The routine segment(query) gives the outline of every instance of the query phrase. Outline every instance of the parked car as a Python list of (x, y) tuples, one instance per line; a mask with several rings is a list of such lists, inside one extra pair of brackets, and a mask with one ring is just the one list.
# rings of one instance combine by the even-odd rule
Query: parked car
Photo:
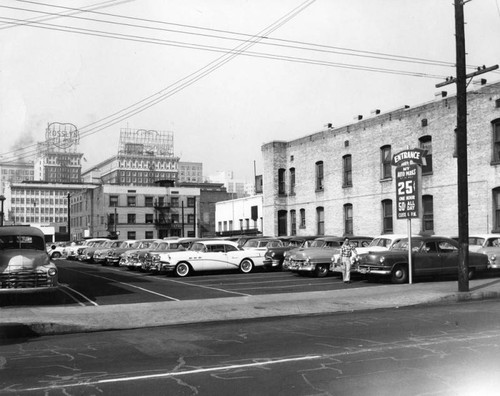
[[(430, 237), (412, 237), (411, 241), (412, 247), (412, 276), (437, 276), (458, 274), (458, 243), (453, 238), (432, 236)], [(366, 276), (384, 276), (389, 278), (391, 282), (400, 284), (408, 282), (409, 276), (408, 253), (408, 237), (396, 243), (391, 250), (383, 251), (372, 251), (362, 257), (357, 271)], [(488, 267), (488, 260), (486, 255), (473, 252), (469, 252), (469, 271), (468, 276), (471, 280), (477, 272), (485, 271)]]
[(289, 250), (286, 250), (283, 254), (283, 260), (282, 269), (285, 270), (290, 270), (291, 262), (291, 258), (294, 254), (294, 253), (300, 249), (304, 249), (310, 247), (311, 247), (315, 240), (319, 238), (320, 237), (316, 236), (311, 239), (306, 238), (301, 244), (299, 247), (296, 247)]
[(63, 255), (64, 250), (68, 244), (67, 242), (53, 242), (47, 244), (47, 251), (50, 257), (51, 258), (55, 259), (57, 258), (61, 258)]
[(138, 240), (134, 242), (130, 249), (122, 253), (120, 257), (119, 266), (126, 267), (132, 270), (140, 268), (139, 255), (142, 250), (145, 250), (150, 248), (152, 244), (156, 241), (162, 241), (162, 239), (141, 239), (143, 240)]
[(113, 249), (118, 248), (122, 245), (124, 241), (122, 240), (110, 240), (106, 242), (101, 246), (96, 249), (93, 255), (93, 260), (94, 262), (102, 265), (106, 265), (108, 256), (110, 251)]
[(84, 246), (79, 248), (77, 251), (78, 255), (78, 261), (93, 263), (93, 257), (96, 250), (102, 247), (104, 247), (106, 243), (110, 241), (109, 239), (105, 239), (101, 240), (97, 240), (89, 242), (88, 244)]
[(72, 242), (70, 245), (65, 247), (63, 251), (63, 258), (71, 260), (76, 260), (86, 246), (95, 241), (109, 240), (107, 239), (109, 238), (89, 238), (89, 239), (81, 241), (76, 242)]
[(285, 252), (301, 247), (305, 241), (311, 241), (319, 237), (317, 236), (305, 236), (301, 237), (292, 237), (285, 243), (281, 246), (277, 246), (269, 247), (268, 248), (265, 254), (264, 267), (268, 269), (282, 269), (285, 257)]
[(0, 292), (5, 291), (23, 291), (46, 290), (58, 287), (58, 272), (57, 268), (50, 258), (47, 252), (45, 242), (45, 237), (42, 231), (38, 228), (27, 226), (5, 226), (0, 228)]
[(256, 267), (263, 267), (264, 252), (255, 250), (245, 250), (239, 247), (236, 242), (221, 240), (202, 240), (194, 243), (189, 250), (161, 253), (152, 253), (152, 259), (157, 267), (166, 272), (172, 272), (179, 277), (183, 277), (187, 276), (193, 272), (204, 271), (238, 269), (243, 273), (249, 273)]
[[(355, 266), (356, 267), (359, 255), (364, 252), (368, 251), (370, 245), (374, 238), (373, 237), (359, 236), (348, 236), (350, 244), (355, 247), (355, 254), (353, 258), (352, 263), (351, 271), (354, 271)], [(331, 260), (335, 265), (330, 268), (334, 272), (340, 272), (339, 266), (340, 262), (340, 251), (336, 251), (332, 257)]]
[(268, 248), (272, 247), (276, 247), (283, 246), (283, 244), (282, 240), (275, 238), (254, 238), (256, 239), (251, 239), (246, 241), (246, 242), (242, 247), (243, 249), (247, 249), (260, 250), (265, 252)]
[(141, 266), (142, 271), (148, 271), (154, 273), (160, 273), (162, 269), (158, 267), (159, 262), (153, 262), (152, 258), (153, 254), (157, 253), (161, 253), (177, 251), (183, 251), (187, 250), (182, 244), (175, 240), (166, 240), (157, 244), (153, 244), (152, 248), (145, 251), (143, 255), (141, 253), (142, 260), (140, 256)]
[(119, 247), (113, 248), (108, 251), (108, 254), (106, 260), (106, 264), (109, 265), (118, 266), (122, 254), (127, 251), (131, 249), (134, 243), (136, 243), (136, 240), (124, 240)]
[(319, 277), (323, 277), (327, 275), (330, 268), (332, 257), (338, 250), (342, 244), (344, 238), (331, 236), (332, 237), (320, 237), (311, 242), (311, 247), (295, 249), (289, 258), (290, 262), (288, 266), (288, 270), (298, 273), (302, 275), (309, 274)]
[[(473, 235), (469, 235), (469, 251), (472, 252), (482, 253), (488, 256), (489, 263), (489, 269), (500, 269), (500, 234), (475, 234)], [(458, 241), (458, 237), (452, 238)]]

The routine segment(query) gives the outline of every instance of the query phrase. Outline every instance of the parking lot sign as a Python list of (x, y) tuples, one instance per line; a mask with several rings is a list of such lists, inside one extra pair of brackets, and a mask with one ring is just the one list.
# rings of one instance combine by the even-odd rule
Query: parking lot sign
[(419, 191), (418, 180), (419, 166), (415, 164), (409, 164), (405, 166), (398, 166), (396, 169), (396, 189), (397, 211), (397, 219), (406, 219), (417, 218), (419, 217), (418, 192)]

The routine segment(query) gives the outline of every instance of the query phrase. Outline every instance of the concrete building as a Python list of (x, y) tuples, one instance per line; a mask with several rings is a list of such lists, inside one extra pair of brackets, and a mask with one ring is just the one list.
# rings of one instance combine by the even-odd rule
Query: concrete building
[(22, 183), (13, 183), (8, 186), (6, 190), (5, 213), (5, 224), (16, 225), (32, 225), (36, 224), (42, 226), (55, 228), (56, 240), (67, 240), (68, 226), (68, 219), (69, 215), (68, 210), (69, 205), (68, 198), (84, 189), (90, 188), (83, 184), (72, 184), (54, 183), (38, 181), (26, 181)]
[(228, 193), (232, 193), (234, 198), (239, 198), (244, 197), (249, 195), (248, 191), (252, 186), (249, 187), (249, 184), (244, 181), (240, 180), (234, 178), (234, 173), (231, 171), (219, 171), (209, 176), (208, 180), (215, 183), (222, 183), (226, 188)]
[[(378, 235), (384, 233), (407, 233), (407, 220), (397, 220), (395, 173), (391, 161), (393, 155), (407, 148), (420, 148), (427, 151), (421, 179), (422, 201), (418, 219), (411, 220), (414, 233), (458, 235), (457, 190), (457, 162), (455, 153), (456, 97), (441, 98), (415, 107), (405, 106), (389, 112), (375, 112), (375, 116), (338, 128), (330, 128), (292, 141), (273, 141), (262, 146), (263, 162), (263, 232), (267, 235), (313, 235), (318, 234), (341, 235)], [(469, 216), (470, 233), (500, 232), (500, 82), (482, 86), (467, 95), (468, 114)]]
[(85, 170), (82, 175), (84, 181), (90, 183), (143, 186), (154, 186), (156, 181), (165, 180), (178, 180), (178, 172), (179, 158), (174, 156), (173, 147), (173, 133), (169, 132), (145, 130), (135, 130), (127, 128), (121, 128), (119, 146), (117, 155), (105, 160), (89, 169)]
[(178, 177), (177, 181), (180, 183), (204, 183), (203, 174), (203, 164), (199, 162), (187, 162), (179, 161), (178, 166)]
[(34, 180), (34, 166), (32, 161), (28, 162), (16, 161), (11, 162), (0, 162), (0, 194), (5, 194), (5, 190), (6, 186), (15, 183), (20, 183), (24, 181), (30, 181)]
[(216, 203), (216, 222), (217, 226), (216, 230), (218, 236), (249, 235), (262, 235), (264, 222), (262, 209), (263, 205), (263, 195), (253, 195), (255, 196), (244, 197)]
[(199, 210), (200, 189), (191, 187), (176, 187), (168, 185), (144, 186), (126, 186), (103, 184), (82, 189), (71, 196), (71, 229), (72, 239), (79, 239), (93, 237), (107, 237), (125, 239), (161, 238), (173, 236), (182, 237), (193, 237), (198, 236), (197, 214)]

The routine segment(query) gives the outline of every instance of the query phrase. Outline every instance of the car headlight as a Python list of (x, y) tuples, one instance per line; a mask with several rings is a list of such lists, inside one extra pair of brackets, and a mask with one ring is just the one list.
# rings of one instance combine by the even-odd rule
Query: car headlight
[(57, 269), (55, 268), (49, 268), (48, 271), (48, 275), (52, 277), (57, 275)]
[(383, 256), (381, 256), (379, 260), (381, 264), (382, 263), (385, 261), (385, 257)]
[(490, 261), (496, 261), (496, 255), (494, 254), (493, 253), (490, 257)]

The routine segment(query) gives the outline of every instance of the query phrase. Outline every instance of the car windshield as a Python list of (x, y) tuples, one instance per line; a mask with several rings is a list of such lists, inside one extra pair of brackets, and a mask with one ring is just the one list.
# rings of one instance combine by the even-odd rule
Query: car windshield
[(266, 242), (261, 242), (261, 244), (259, 240), (250, 240), (246, 242), (244, 246), (247, 247), (252, 248), (254, 247), (265, 246)]
[(138, 242), (134, 242), (131, 246), (132, 249), (135, 249), (140, 247), (141, 243), (140, 241), (136, 241)]
[(36, 236), (26, 235), (5, 235), (0, 238), (0, 249), (29, 249), (40, 250), (45, 251), (45, 241), (41, 238)]
[[(397, 251), (408, 251), (408, 239), (402, 239), (393, 245), (392, 250)], [(423, 243), (424, 242), (420, 239), (416, 239), (412, 238), (411, 241), (412, 247), (412, 251), (416, 251), (420, 250), (421, 247)]]
[(150, 247), (152, 249), (157, 249), (159, 247), (160, 243), (161, 242), (155, 242), (151, 244)]
[(322, 240), (315, 240), (311, 243), (310, 247), (323, 247), (326, 243), (326, 241)]
[(376, 238), (367, 246), (372, 247), (376, 247), (374, 246), (383, 247), (389, 247), (391, 243), (391, 239), (385, 238)]
[(500, 245), (500, 238), (489, 238), (486, 243), (486, 246), (489, 247), (499, 247)]
[(475, 237), (470, 237), (469, 240), (469, 245), (473, 245), (482, 246), (484, 244), (485, 240), (485, 238)]
[(122, 246), (123, 242), (121, 241), (113, 241), (110, 246), (112, 248), (116, 248)]
[(125, 241), (121, 243), (119, 247), (122, 248), (128, 248), (130, 245), (130, 243)]

